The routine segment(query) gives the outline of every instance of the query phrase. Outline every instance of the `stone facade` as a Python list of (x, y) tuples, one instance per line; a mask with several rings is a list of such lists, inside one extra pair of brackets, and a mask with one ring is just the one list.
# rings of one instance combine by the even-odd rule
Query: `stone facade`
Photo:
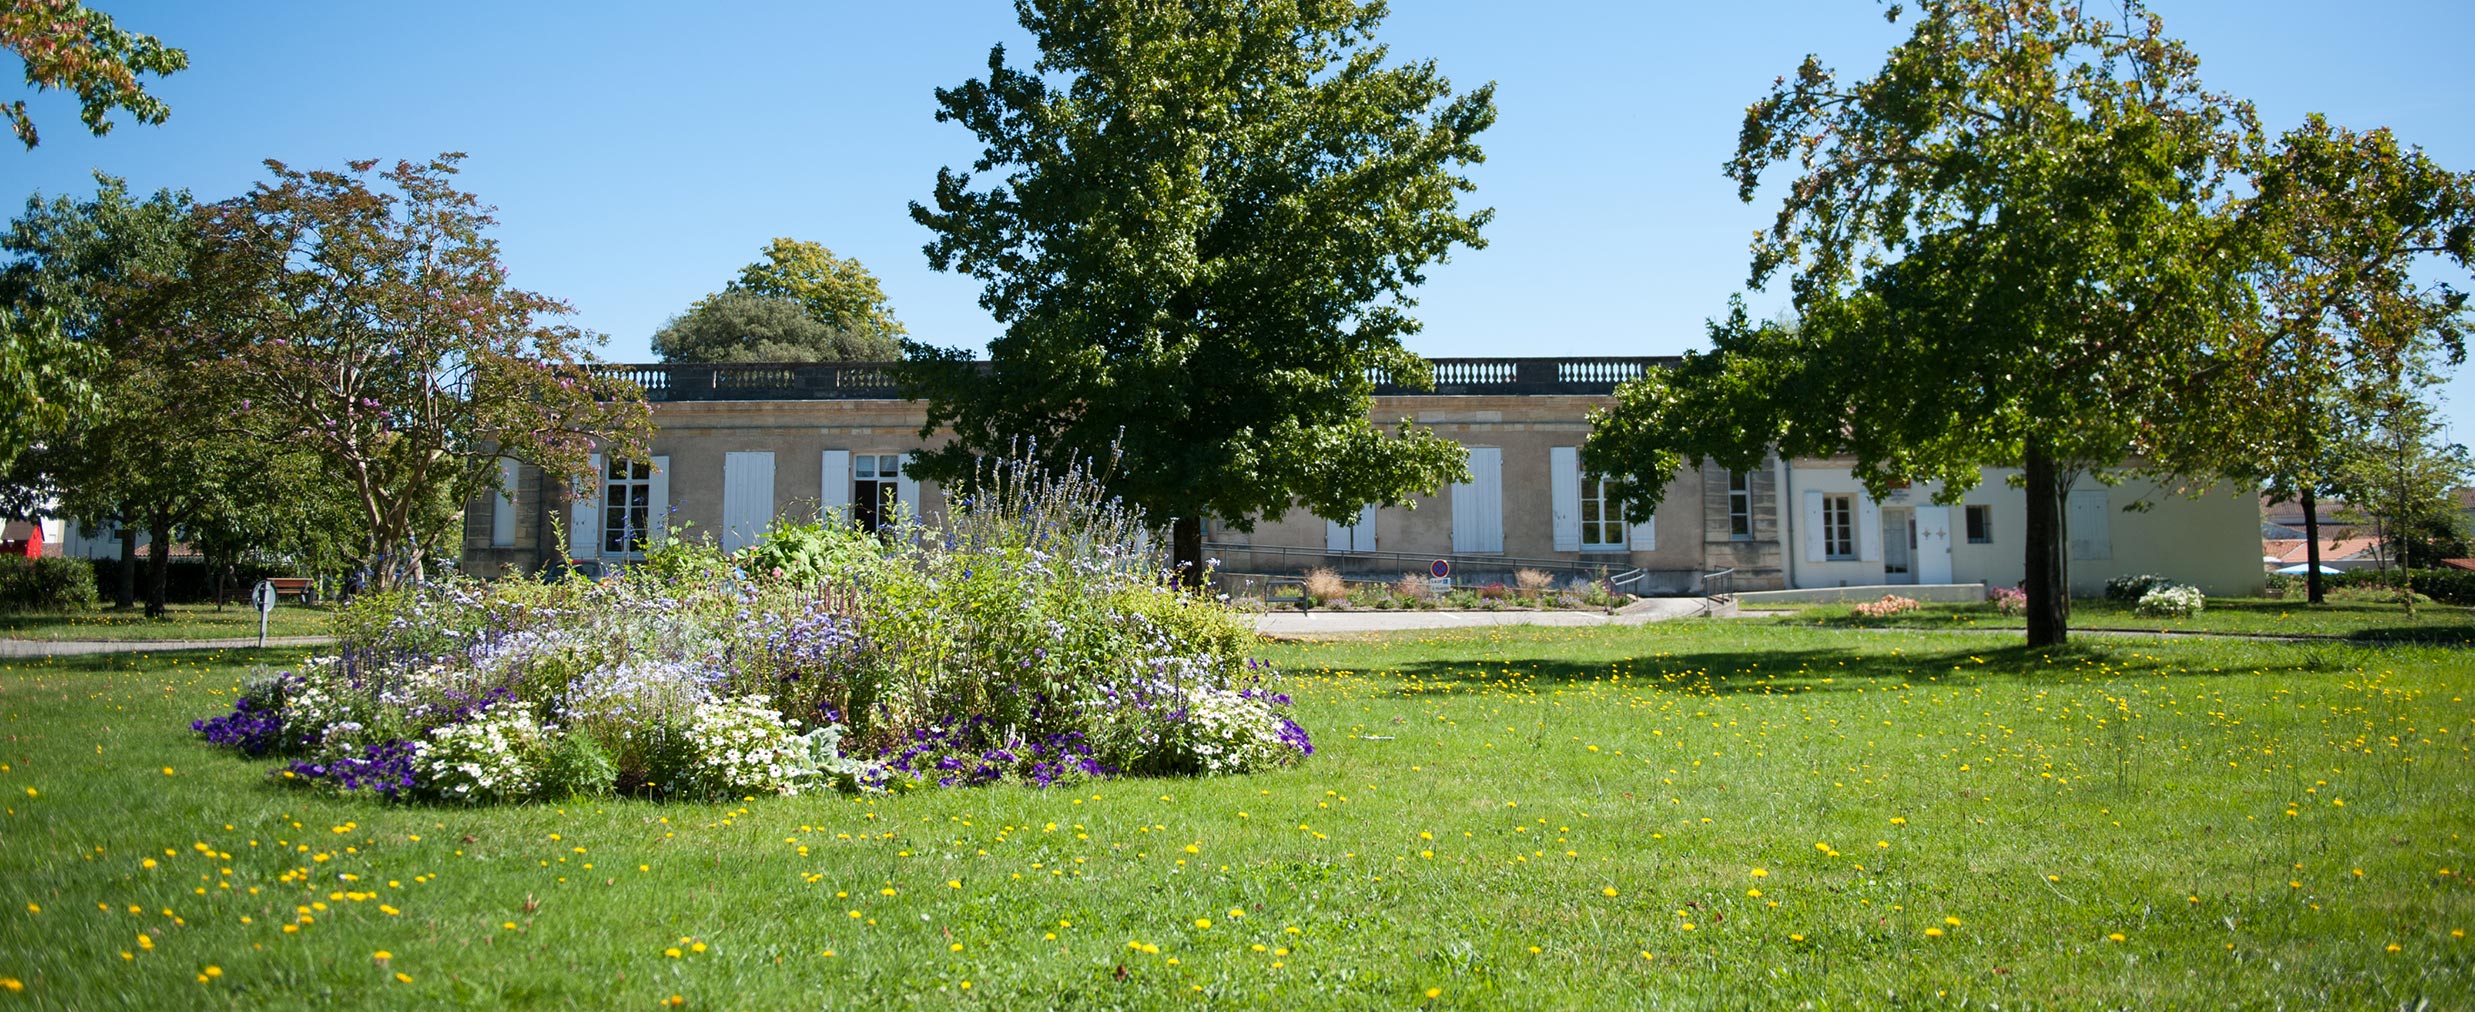
[[(1709, 574), (1723, 572), (1734, 590), (1937, 582), (2014, 584), (2020, 564), (2017, 523), (2025, 505), (1996, 472), (1968, 496), (1991, 541), (1965, 541), (1966, 508), (1932, 506), (1904, 492), (1879, 505), (1863, 497), (1844, 461), (1770, 461), (1738, 478), (1711, 463), (1677, 475), (1651, 524), (1627, 525), (1578, 470), (1577, 449), (1589, 433), (1589, 411), (1613, 404), (1613, 388), (1661, 359), (1438, 359), (1433, 391), (1409, 391), (1379, 383), (1371, 417), (1387, 427), (1405, 418), (1472, 449), (1474, 481), (1371, 513), (1347, 526), (1296, 511), (1242, 529), (1224, 519), (1207, 520), (1207, 551), (1231, 572), (1281, 573), (1326, 566), (1361, 577), (1393, 577), (1448, 559), (1458, 580), (1484, 583), (1530, 567), (1572, 578), (1620, 576), (1641, 592), (1697, 592)], [(622, 366), (654, 403), (653, 467), (609, 482), (586, 483), (594, 499), (571, 503), (566, 479), (520, 468), (513, 501), (477, 500), (466, 515), (464, 565), (481, 576), (536, 571), (562, 554), (556, 531), (575, 530), (574, 557), (624, 563), (632, 553), (610, 549), (633, 538), (610, 525), (741, 544), (773, 520), (855, 515), (854, 504), (880, 492), (925, 515), (944, 508), (939, 488), (898, 476), (901, 456), (939, 441), (919, 435), (924, 409), (895, 396), (879, 365), (832, 364), (809, 366)], [(2217, 502), (2238, 495), (2184, 499), (2125, 490), (2084, 515), (2135, 551), (2100, 553), (2092, 541), (2073, 571), (2075, 589), (2119, 570), (2156, 572), (2193, 582), (2214, 595), (2258, 591), (2256, 514)], [(1805, 513), (1826, 507), (1830, 516), (1874, 525), (1840, 552), (1827, 551)], [(2153, 502), (2145, 513), (2118, 509)]]

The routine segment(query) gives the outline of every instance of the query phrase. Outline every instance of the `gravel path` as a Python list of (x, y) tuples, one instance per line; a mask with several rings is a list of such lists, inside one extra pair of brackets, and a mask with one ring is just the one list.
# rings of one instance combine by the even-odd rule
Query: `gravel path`
[(1403, 611), (1318, 611), (1301, 614), (1293, 610), (1263, 613), (1255, 618), (1257, 632), (1275, 636), (1307, 636), (1520, 625), (1575, 626), (1634, 625), (1698, 615), (1705, 609), (1705, 602), (1698, 598), (1649, 598), (1638, 601), (1615, 614), (1568, 611), (1479, 611), (1451, 612)]

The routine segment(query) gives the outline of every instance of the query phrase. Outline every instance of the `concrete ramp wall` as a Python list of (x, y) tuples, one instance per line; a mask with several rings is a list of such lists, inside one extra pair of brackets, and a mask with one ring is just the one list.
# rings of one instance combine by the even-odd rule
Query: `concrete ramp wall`
[(1889, 593), (1929, 603), (1977, 603), (1988, 599), (1985, 585), (1977, 583), (1925, 585), (1909, 584), (1855, 586), (1742, 592), (1735, 597), (1742, 606), (1757, 608), (1766, 603), (1852, 603), (1876, 600)]

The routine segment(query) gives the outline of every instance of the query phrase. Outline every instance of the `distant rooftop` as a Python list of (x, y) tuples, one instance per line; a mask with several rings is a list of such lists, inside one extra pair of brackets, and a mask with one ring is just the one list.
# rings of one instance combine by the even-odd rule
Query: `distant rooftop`
[[(899, 397), (889, 371), (894, 362), (842, 363), (732, 364), (616, 364), (600, 367), (603, 373), (631, 380), (644, 389), (647, 399), (654, 402), (713, 401), (893, 399)], [(1618, 383), (1642, 376), (1649, 367), (1676, 363), (1677, 358), (1656, 356), (1603, 357), (1432, 358), (1435, 386), (1428, 392), (1401, 388), (1380, 372), (1371, 375), (1377, 395), (1611, 395)]]

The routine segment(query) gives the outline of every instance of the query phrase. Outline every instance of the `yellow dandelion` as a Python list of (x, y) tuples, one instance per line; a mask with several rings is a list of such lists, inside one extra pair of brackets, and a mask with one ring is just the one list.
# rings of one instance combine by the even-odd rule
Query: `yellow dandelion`
[(1958, 918), (1954, 916), (1945, 916), (1944, 923), (1953, 927), (1957, 927), (1962, 925), (1962, 921)]
[(682, 957), (682, 951), (676, 947), (668, 947), (662, 953), (667, 957), (676, 959)]
[(407, 984), (412, 983), (413, 979), (408, 973), (398, 972), (393, 976), (398, 982)]
[(1618, 890), (1611, 886), (1603, 888), (1602, 892), (1604, 896), (1612, 898), (1619, 895)]
[(2109, 934), (2107, 938), (2111, 941), (2119, 943), (2127, 941), (2126, 935), (2118, 932)]
[(1435, 999), (1440, 997), (1442, 993), (1441, 988), (1432, 988), (1426, 989), (1425, 996), (1429, 999)]
[(1927, 937), (1936, 938), (1942, 937), (1944, 933), (1939, 927), (1929, 927), (1923, 932)]
[(1750, 870), (1750, 876), (1754, 878), (1763, 878), (1768, 877), (1769, 873), (1765, 868), (1756, 867)]
[(209, 965), (203, 969), (203, 974), (210, 978), (219, 978), (223, 973), (222, 969), (216, 965)]

